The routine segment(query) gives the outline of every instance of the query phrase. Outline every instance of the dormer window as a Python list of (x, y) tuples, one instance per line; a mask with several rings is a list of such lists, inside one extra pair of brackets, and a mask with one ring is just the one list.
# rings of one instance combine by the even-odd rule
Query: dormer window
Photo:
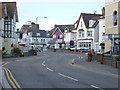
[(53, 35), (54, 40), (56, 37), (56, 35)]
[(36, 33), (36, 36), (40, 36), (40, 33)]
[(89, 20), (89, 27), (92, 27), (96, 21), (94, 20)]
[(117, 17), (118, 19), (117, 15), (117, 11), (114, 11), (113, 14), (113, 26), (116, 26), (117, 24)]

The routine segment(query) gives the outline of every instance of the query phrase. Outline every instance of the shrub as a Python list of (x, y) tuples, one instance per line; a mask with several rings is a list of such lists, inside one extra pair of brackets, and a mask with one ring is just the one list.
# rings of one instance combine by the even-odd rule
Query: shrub
[(11, 51), (11, 53), (21, 53), (21, 50), (18, 48), (13, 48)]

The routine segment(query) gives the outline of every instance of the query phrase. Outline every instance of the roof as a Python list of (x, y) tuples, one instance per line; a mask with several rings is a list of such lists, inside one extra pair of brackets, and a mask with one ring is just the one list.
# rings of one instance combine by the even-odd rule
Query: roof
[[(44, 30), (32, 30), (30, 29), (26, 32), (29, 33), (27, 32), (32, 32), (32, 37), (39, 37), (46, 38), (46, 31)], [(36, 33), (40, 33), (40, 36), (36, 36)]]
[(18, 14), (16, 4), (16, 2), (0, 2), (0, 18), (4, 18), (9, 17), (7, 18), (13, 19), (14, 17), (14, 13), (16, 17), (16, 22), (18, 22)]
[(66, 26), (69, 30), (74, 30), (75, 29), (73, 24), (69, 24), (71, 25), (55, 25), (55, 29), (56, 28), (58, 27), (64, 34)]
[(99, 17), (103, 15), (99, 14), (95, 14), (87, 13), (81, 13), (79, 19), (75, 22), (77, 22), (77, 27), (75, 28), (78, 28), (81, 17), (83, 17), (84, 23), (85, 21), (86, 28), (89, 28), (89, 20), (93, 19), (91, 20), (96, 19), (101, 18)]
[(66, 25), (55, 25), (53, 29), (51, 31), (52, 34), (51, 35), (55, 32), (58, 27), (62, 33), (64, 33), (66, 28), (70, 29), (68, 30), (70, 31), (76, 29), (74, 27), (76, 26), (73, 24), (70, 24)]

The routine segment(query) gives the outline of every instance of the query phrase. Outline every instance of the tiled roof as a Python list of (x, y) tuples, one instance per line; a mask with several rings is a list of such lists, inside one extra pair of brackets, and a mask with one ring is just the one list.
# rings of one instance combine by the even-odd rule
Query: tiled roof
[(18, 15), (17, 11), (16, 2), (0, 2), (0, 18), (3, 18), (8, 17), (12, 19), (14, 18), (14, 13), (16, 16), (16, 20), (18, 23)]
[(81, 13), (79, 19), (77, 21), (77, 27), (75, 28), (78, 28), (81, 17), (83, 17), (84, 23), (85, 21), (86, 28), (89, 28), (89, 20), (93, 19), (97, 19), (101, 17), (99, 16), (103, 16), (101, 14), (97, 14), (85, 13)]
[[(26, 32), (32, 32), (32, 37), (39, 37), (46, 38), (46, 31), (44, 30), (29, 30)], [(36, 36), (36, 33), (40, 33), (40, 36)]]
[(69, 30), (74, 30), (74, 28), (75, 30), (74, 25), (70, 24), (72, 25), (55, 25), (55, 29), (58, 27), (64, 34), (65, 30), (66, 26)]

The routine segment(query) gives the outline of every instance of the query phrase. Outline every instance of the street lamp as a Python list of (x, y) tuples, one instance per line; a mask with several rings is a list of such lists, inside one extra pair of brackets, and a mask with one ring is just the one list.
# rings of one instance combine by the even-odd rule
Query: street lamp
[(48, 18), (46, 17), (36, 17), (36, 25), (38, 22), (38, 18)]

